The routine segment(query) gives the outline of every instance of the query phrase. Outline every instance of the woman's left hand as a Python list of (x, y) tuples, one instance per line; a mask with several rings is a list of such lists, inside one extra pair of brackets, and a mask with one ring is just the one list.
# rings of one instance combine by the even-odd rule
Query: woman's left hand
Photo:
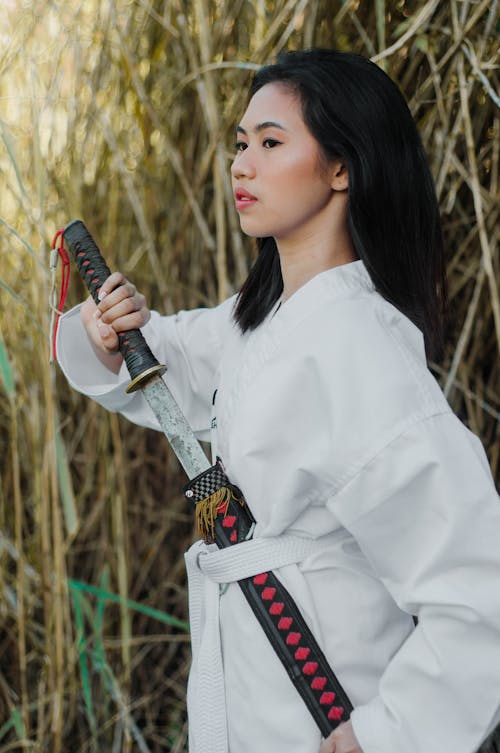
[(349, 721), (342, 724), (327, 738), (322, 742), (319, 753), (363, 753), (355, 736), (351, 722)]

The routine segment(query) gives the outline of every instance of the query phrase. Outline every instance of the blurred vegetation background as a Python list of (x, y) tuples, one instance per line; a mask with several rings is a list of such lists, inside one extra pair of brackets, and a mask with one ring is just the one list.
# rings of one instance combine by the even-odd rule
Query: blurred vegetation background
[[(496, 478), (500, 471), (500, 398), (498, 393), (500, 328), (497, 241), (499, 169), (498, 0), (275, 0), (80, 0), (2, 0), (0, 22), (0, 751), (148, 752), (186, 751), (185, 684), (189, 662), (186, 586), (182, 553), (194, 537), (193, 524), (180, 492), (185, 479), (161, 435), (132, 426), (72, 392), (49, 359), (50, 241), (56, 230), (75, 217), (82, 217), (105, 252), (110, 267), (122, 269), (163, 313), (218, 302), (240, 287), (252, 260), (252, 245), (240, 236), (228, 175), (235, 125), (241, 115), (252, 70), (284, 48), (322, 45), (369, 55), (398, 82), (408, 100), (428, 152), (442, 209), (450, 290), (450, 319), (445, 357), (432, 367), (456, 413), (483, 440)], [(70, 305), (86, 296), (76, 273), (71, 274)]]

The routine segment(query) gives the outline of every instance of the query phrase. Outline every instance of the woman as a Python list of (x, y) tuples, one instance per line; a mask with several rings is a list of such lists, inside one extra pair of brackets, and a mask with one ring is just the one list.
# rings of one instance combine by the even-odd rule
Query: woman
[[(255, 75), (248, 106), (237, 129), (236, 155), (231, 169), (235, 200), (243, 232), (258, 239), (259, 257), (239, 295), (214, 308), (164, 317), (148, 311), (144, 297), (118, 272), (104, 283), (98, 308), (90, 300), (63, 319), (58, 344), (59, 359), (72, 386), (145, 426), (156, 426), (140, 394), (124, 394), (125, 375), (115, 332), (140, 327), (159, 361), (168, 362), (167, 382), (199, 437), (212, 439), (213, 457), (220, 457), (230, 480), (241, 488), (257, 522), (254, 539), (291, 535), (311, 543), (311, 553), (278, 569), (278, 575), (295, 599), (355, 707), (350, 719), (324, 741), (234, 581), (206, 608), (199, 646), (195, 646), (188, 698), (191, 749), (253, 753), (422, 753), (472, 753), (500, 717), (500, 609), (497, 594), (500, 569), (500, 509), (482, 446), (451, 412), (425, 361), (441, 348), (444, 287), (439, 215), (432, 181), (415, 125), (397, 88), (376, 65), (358, 56), (326, 50), (287, 53)], [(223, 683), (215, 693), (203, 680), (202, 649), (214, 632), (220, 644), (219, 664)], [(261, 561), (255, 573), (270, 569)]]

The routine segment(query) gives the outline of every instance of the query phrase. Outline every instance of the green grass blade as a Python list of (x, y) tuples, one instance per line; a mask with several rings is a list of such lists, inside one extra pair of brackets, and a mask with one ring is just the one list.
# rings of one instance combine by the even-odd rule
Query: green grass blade
[(0, 728), (0, 741), (1, 741), (14, 725), (14, 721), (12, 717), (12, 715)]
[(79, 589), (72, 589), (70, 583), (70, 591), (75, 617), (77, 632), (77, 646), (82, 684), (83, 697), (90, 728), (93, 734), (95, 734), (97, 725), (93, 707), (91, 686), (86, 654), (85, 635), (85, 630), (82, 606), (83, 597)]
[(96, 610), (96, 629), (101, 631), (103, 623), (106, 599), (103, 595), (109, 592), (108, 585), (109, 587), (109, 566), (105, 564), (102, 571), (100, 579), (100, 587), (103, 593), (98, 598)]
[[(93, 670), (99, 674), (103, 684), (112, 700), (119, 706), (125, 722), (141, 753), (151, 753), (137, 725), (131, 716), (123, 697), (118, 681), (107, 661), (101, 634), (105, 601), (116, 601), (120, 602), (120, 598), (103, 588), (90, 587), (78, 581), (69, 580), (70, 593), (73, 601), (77, 628), (77, 643), (80, 659), (84, 699), (92, 729), (95, 733), (96, 726), (92, 703), (89, 675), (86, 658), (84, 635), (84, 610), (92, 626), (96, 645), (91, 655)], [(82, 592), (89, 592), (98, 596), (98, 605), (94, 614), (82, 596)], [(109, 580), (109, 570), (105, 568), (101, 577), (101, 585), (106, 586)]]
[(0, 338), (0, 371), (7, 395), (10, 399), (14, 399), (15, 391), (14, 379), (12, 370), (5, 346), (1, 337)]
[(12, 713), (14, 727), (20, 739), (25, 739), (25, 731), (22, 716), (20, 709), (15, 708)]
[[(125, 603), (127, 607), (151, 617), (159, 621), (181, 629), (187, 632), (189, 631), (189, 627), (188, 623), (161, 611), (126, 598)], [(72, 591), (79, 591), (92, 594), (114, 603), (121, 604), (122, 600), (120, 596), (95, 586), (71, 579), (67, 580)]]
[(105, 595), (107, 592), (109, 581), (109, 566), (104, 566), (100, 580), (100, 587), (103, 593), (98, 596), (93, 627), (94, 628), (95, 644), (93, 652), (93, 659), (95, 664), (98, 668), (102, 668), (106, 663), (104, 646), (102, 639), (102, 633), (106, 600)]
[(21, 711), (17, 708), (14, 708), (9, 719), (5, 724), (0, 727), (0, 740), (13, 728), (14, 728), (19, 738), (20, 739), (24, 739), (25, 735), (24, 728)]

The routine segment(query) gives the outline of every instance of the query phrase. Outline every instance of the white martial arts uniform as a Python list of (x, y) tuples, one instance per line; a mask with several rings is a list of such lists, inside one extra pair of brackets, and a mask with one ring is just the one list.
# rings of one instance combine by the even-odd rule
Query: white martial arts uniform
[[(161, 317), (156, 313), (142, 330), (159, 361), (169, 364), (165, 379), (200, 439), (212, 438), (214, 455), (220, 456), (230, 479), (241, 488), (258, 523), (253, 538), (270, 540), (267, 554), (246, 559), (247, 575), (267, 570), (272, 562), (286, 562), (276, 571), (297, 602), (355, 707), (351, 719), (364, 753), (472, 753), (500, 716), (500, 506), (482, 446), (453, 414), (426, 365), (421, 332), (375, 291), (363, 264), (359, 261), (319, 273), (253, 331), (242, 336), (231, 316), (234, 298), (216, 307)], [(320, 734), (234, 581), (219, 599), (217, 578), (198, 572), (197, 594), (200, 624), (193, 625), (195, 646), (188, 699), (192, 753), (319, 753)], [(126, 395), (124, 388), (129, 380), (124, 368), (116, 377), (95, 360), (76, 309), (61, 321), (57, 348), (59, 361), (73, 387), (141, 425), (157, 427), (141, 394)], [(241, 563), (226, 575), (229, 582), (242, 575)], [(290, 547), (282, 560), (276, 553), (282, 539)], [(205, 676), (218, 662), (219, 678)], [(219, 727), (209, 732), (211, 714)], [(418, 615), (418, 627), (414, 630), (411, 615)], [(202, 558), (191, 557), (191, 568)]]

